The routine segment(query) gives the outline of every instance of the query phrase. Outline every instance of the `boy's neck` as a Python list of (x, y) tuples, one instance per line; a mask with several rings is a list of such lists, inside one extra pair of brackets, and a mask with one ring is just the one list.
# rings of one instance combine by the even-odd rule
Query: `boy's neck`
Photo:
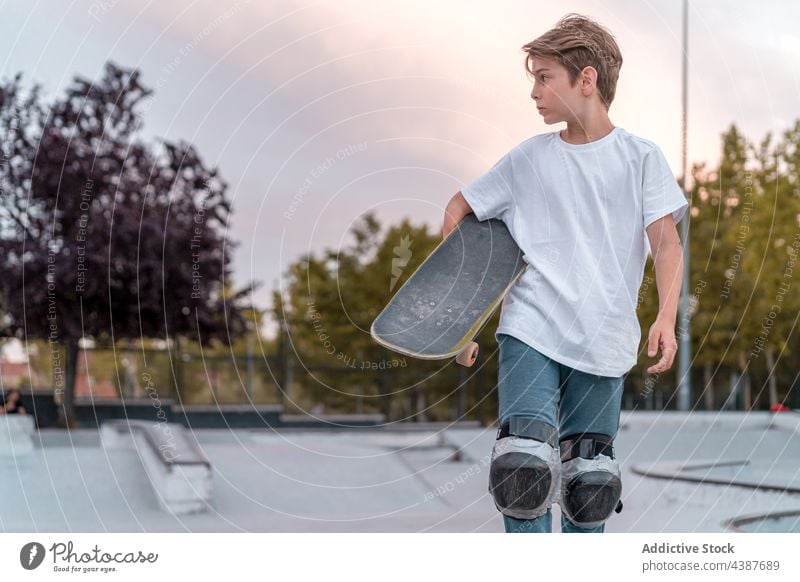
[(567, 128), (560, 132), (561, 139), (571, 144), (584, 144), (599, 140), (609, 134), (615, 128), (604, 109), (595, 116), (584, 119), (572, 121), (567, 121)]

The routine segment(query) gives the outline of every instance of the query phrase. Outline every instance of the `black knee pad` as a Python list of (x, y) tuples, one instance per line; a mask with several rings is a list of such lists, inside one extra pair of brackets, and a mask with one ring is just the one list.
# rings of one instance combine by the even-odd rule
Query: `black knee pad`
[(489, 490), (499, 511), (505, 515), (519, 519), (530, 519), (543, 515), (558, 498), (560, 459), (557, 443), (557, 429), (551, 425), (533, 418), (517, 416), (512, 416), (499, 430), (492, 454), (489, 482)]
[(613, 438), (594, 432), (563, 438), (560, 443), (563, 486), (559, 503), (565, 516), (575, 525), (585, 528), (593, 528), (602, 524), (615, 512), (619, 513), (623, 508), (620, 500), (622, 487), (620, 470), (613, 452)]

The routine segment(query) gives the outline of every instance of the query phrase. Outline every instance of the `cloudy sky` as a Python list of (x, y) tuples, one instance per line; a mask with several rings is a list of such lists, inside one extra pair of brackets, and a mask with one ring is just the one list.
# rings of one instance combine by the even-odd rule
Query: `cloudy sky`
[[(533, 105), (520, 47), (547, 30), (567, 11), (590, 15), (614, 31), (625, 59), (611, 113), (612, 123), (660, 144), (677, 175), (680, 170), (681, 1), (677, 0), (621, 0), (572, 2), (428, 0), (230, 1), (35, 0), (2, 3), (0, 42), (4, 78), (20, 71), (53, 95), (76, 74), (96, 79), (107, 59), (142, 70), (144, 82), (157, 90), (145, 109), (146, 135), (193, 141), (210, 164), (218, 165), (231, 186), (234, 209), (231, 236), (241, 242), (234, 258), (237, 284), (256, 278), (264, 283), (256, 299), (263, 308), (289, 264), (301, 254), (349, 244), (348, 229), (364, 212), (374, 211), (385, 224), (408, 217), (438, 229), (447, 199), (528, 136), (564, 127), (543, 125)], [(690, 3), (690, 161), (717, 161), (720, 133), (734, 122), (752, 139), (784, 130), (800, 116), (797, 105), (800, 94), (800, 5), (787, 1), (704, 0)]]

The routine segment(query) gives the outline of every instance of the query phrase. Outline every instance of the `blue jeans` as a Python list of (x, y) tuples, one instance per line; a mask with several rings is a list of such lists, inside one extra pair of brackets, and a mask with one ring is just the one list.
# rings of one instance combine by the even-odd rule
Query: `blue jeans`
[[(614, 438), (618, 432), (624, 377), (608, 377), (589, 374), (558, 363), (514, 337), (506, 334), (497, 334), (500, 348), (499, 365), (499, 421), (502, 426), (512, 414), (535, 418), (558, 428), (560, 438), (586, 432), (602, 433)], [(549, 508), (547, 513), (534, 519), (524, 520), (503, 515), (506, 533), (544, 533), (552, 531), (552, 516)], [(570, 522), (562, 513), (561, 520), (561, 531), (565, 533), (603, 533), (604, 524), (592, 529), (581, 528)]]

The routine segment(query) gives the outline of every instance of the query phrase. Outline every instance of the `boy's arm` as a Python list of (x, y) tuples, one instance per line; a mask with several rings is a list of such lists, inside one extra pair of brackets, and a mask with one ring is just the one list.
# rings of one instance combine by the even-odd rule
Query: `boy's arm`
[(466, 215), (474, 212), (459, 190), (450, 200), (445, 210), (445, 214), (442, 232), (442, 238), (444, 239)]
[(668, 370), (672, 365), (677, 348), (677, 342), (675, 338), (675, 330), (677, 311), (683, 276), (683, 251), (676, 227), (671, 213), (649, 224), (647, 231), (655, 267), (659, 301), (659, 308), (656, 320), (650, 328), (648, 335), (648, 356), (655, 356), (659, 347), (662, 351), (662, 356), (658, 363), (648, 368), (647, 373), (657, 373)]

